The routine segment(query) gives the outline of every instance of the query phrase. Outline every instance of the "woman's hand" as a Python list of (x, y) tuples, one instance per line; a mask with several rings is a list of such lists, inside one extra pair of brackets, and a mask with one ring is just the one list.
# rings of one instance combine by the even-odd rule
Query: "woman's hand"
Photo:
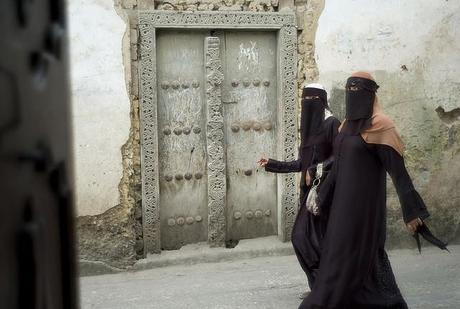
[(406, 224), (407, 228), (412, 235), (414, 235), (416, 231), (419, 226), (423, 225), (423, 221), (419, 218), (417, 218), (411, 221)]
[(311, 177), (309, 172), (307, 169), (306, 174), (306, 179), (305, 181), (307, 186), (310, 186), (311, 184)]
[(268, 162), (268, 159), (264, 157), (260, 158), (257, 162), (260, 166), (265, 167)]

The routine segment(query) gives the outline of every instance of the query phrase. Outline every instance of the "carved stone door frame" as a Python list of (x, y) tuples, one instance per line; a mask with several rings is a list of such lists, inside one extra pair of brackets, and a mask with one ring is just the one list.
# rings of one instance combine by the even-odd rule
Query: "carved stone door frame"
[[(156, 67), (156, 29), (234, 29), (271, 30), (277, 32), (278, 78), (278, 135), (277, 155), (279, 160), (294, 160), (297, 153), (296, 141), (297, 131), (297, 33), (294, 13), (219, 12), (183, 12), (161, 11), (141, 11), (138, 16), (140, 35), (140, 58), (139, 69), (140, 91), (142, 190), (143, 225), (144, 253), (160, 253), (160, 225), (158, 143), (157, 92)], [(208, 37), (205, 42), (206, 84), (207, 145), (208, 209), (208, 241), (211, 246), (221, 246), (225, 244), (226, 222), (225, 210), (226, 192), (224, 125), (220, 87), (223, 77), (219, 54), (219, 39), (215, 37)], [(278, 234), (281, 240), (287, 241), (290, 237), (296, 211), (297, 200), (296, 179), (294, 174), (278, 174)]]

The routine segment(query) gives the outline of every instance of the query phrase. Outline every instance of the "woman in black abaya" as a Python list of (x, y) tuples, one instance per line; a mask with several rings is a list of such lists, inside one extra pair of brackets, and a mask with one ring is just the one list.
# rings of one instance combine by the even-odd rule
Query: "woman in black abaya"
[[(311, 293), (301, 304), (299, 308), (324, 308), (333, 309), (380, 308), (405, 309), (407, 306), (399, 290), (386, 253), (384, 249), (386, 233), (386, 171), (390, 174), (397, 191), (402, 208), (403, 218), (412, 233), (428, 231), (422, 220), (429, 216), (423, 201), (415, 189), (405, 167), (403, 157), (403, 144), (391, 120), (383, 113), (375, 94), (378, 87), (370, 74), (358, 71), (347, 80), (346, 93), (346, 118), (334, 143), (334, 166), (320, 192), (320, 197), (324, 200), (328, 195), (332, 196), (328, 223), (321, 254), (321, 261), (314, 288)], [(443, 243), (438, 242), (439, 247), (445, 248)], [(332, 187), (332, 192), (326, 190)]]
[[(310, 289), (313, 287), (320, 260), (320, 245), (324, 234), (328, 216), (322, 214), (318, 216), (309, 212), (305, 206), (305, 201), (311, 186), (310, 186), (313, 167), (318, 163), (322, 162), (326, 165), (332, 165), (332, 143), (337, 134), (340, 123), (328, 110), (327, 99), (327, 93), (320, 84), (311, 84), (304, 88), (302, 96), (301, 122), (300, 126), (301, 136), (301, 144), (298, 159), (291, 162), (285, 162), (263, 158), (259, 160), (259, 164), (265, 167), (266, 171), (278, 173), (301, 172), (300, 193), (299, 210), (294, 224), (291, 238), (294, 249), (300, 264), (307, 276)], [(305, 297), (308, 293), (304, 293), (301, 297)]]

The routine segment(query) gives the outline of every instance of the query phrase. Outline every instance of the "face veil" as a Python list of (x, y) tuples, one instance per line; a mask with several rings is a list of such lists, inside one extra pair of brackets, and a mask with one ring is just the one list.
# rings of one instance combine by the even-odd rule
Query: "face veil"
[(367, 129), (371, 126), (371, 119), (374, 109), (374, 104), (376, 97), (376, 92), (379, 87), (373, 79), (371, 75), (367, 73), (362, 72), (354, 74), (348, 79), (346, 85), (346, 124), (344, 127), (344, 133), (353, 135), (357, 135)]
[(310, 84), (305, 87), (302, 93), (300, 126), (301, 138), (301, 144), (306, 146), (312, 143), (314, 138), (321, 130), (325, 116), (325, 111), (327, 107), (327, 93), (320, 84)]

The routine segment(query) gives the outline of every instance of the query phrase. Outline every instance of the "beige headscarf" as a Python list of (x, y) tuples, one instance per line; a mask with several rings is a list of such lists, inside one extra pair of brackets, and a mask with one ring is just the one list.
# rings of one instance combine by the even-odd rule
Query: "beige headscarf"
[[(396, 151), (403, 157), (404, 149), (405, 149), (404, 144), (392, 120), (384, 113), (383, 109), (378, 100), (377, 94), (374, 101), (371, 127), (362, 132), (361, 135), (363, 139), (366, 143), (373, 144), (381, 144), (386, 145), (392, 147)], [(352, 74), (352, 77), (358, 77), (368, 79), (375, 81), (373, 77), (369, 73), (365, 72), (356, 72)], [(339, 128), (339, 132), (347, 120), (345, 120)]]

